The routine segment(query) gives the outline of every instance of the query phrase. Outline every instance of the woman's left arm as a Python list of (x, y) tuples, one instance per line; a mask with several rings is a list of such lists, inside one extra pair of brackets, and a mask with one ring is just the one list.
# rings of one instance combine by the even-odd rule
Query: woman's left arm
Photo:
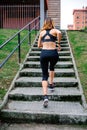
[(57, 34), (58, 39), (58, 43), (60, 43), (62, 36), (61, 32), (59, 30)]
[(58, 48), (59, 52), (61, 49), (60, 43), (61, 41), (62, 35), (60, 31), (58, 29), (57, 31), (58, 43)]

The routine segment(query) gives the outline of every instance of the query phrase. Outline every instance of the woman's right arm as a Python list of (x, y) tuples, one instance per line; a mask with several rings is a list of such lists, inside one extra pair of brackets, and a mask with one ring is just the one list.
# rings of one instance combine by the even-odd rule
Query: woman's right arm
[(41, 42), (41, 35), (40, 33), (38, 40), (38, 48), (42, 48), (43, 46)]

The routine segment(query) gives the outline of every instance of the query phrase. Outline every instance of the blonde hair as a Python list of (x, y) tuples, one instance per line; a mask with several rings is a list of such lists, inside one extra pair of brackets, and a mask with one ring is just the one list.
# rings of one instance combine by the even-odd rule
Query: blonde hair
[(54, 24), (53, 20), (49, 17), (47, 17), (44, 22), (44, 24), (41, 30), (42, 31), (48, 29), (53, 29), (54, 28)]

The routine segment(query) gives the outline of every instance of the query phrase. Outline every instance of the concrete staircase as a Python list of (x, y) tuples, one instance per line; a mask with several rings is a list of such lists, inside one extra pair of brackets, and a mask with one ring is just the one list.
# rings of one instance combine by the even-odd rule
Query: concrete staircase
[(61, 1), (62, 0), (48, 0), (48, 9), (47, 16), (52, 18), (54, 20), (55, 24), (55, 26), (56, 26), (60, 27), (60, 14), (61, 16), (60, 11), (61, 13), (60, 9), (61, 5), (60, 7)]
[(41, 81), (41, 75), (40, 60), (39, 62), (40, 57), (40, 53), (41, 49), (38, 49), (37, 45), (37, 41), (38, 37), (37, 37), (35, 42), (31, 48), (30, 52), (29, 53), (26, 58), (23, 66), (19, 72), (19, 76), (15, 79), (14, 83), (14, 87), (9, 93), (8, 97), (8, 101), (5, 107), (2, 109), (1, 114), (1, 118), (6, 121), (17, 122), (36, 122), (42, 123), (71, 124), (86, 124), (87, 122), (87, 112), (83, 107), (83, 95), (79, 82), (76, 72), (73, 56), (71, 52), (70, 46), (66, 35), (65, 31), (62, 31), (62, 35), (63, 35), (61, 43), (62, 50), (59, 53), (60, 57), (60, 61), (57, 63), (55, 71), (55, 78), (54, 80), (56, 84), (55, 90), (53, 93), (48, 90), (49, 105), (48, 108), (43, 108), (42, 92)]

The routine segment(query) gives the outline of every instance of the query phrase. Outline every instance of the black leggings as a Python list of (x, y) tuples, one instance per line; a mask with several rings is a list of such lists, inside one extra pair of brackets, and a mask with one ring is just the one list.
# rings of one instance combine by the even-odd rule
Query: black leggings
[(42, 80), (48, 80), (49, 75), (48, 70), (49, 67), (50, 71), (54, 71), (54, 67), (56, 64), (59, 58), (59, 57), (58, 53), (56, 49), (54, 50), (46, 50), (44, 49), (41, 51), (40, 60), (42, 71)]

